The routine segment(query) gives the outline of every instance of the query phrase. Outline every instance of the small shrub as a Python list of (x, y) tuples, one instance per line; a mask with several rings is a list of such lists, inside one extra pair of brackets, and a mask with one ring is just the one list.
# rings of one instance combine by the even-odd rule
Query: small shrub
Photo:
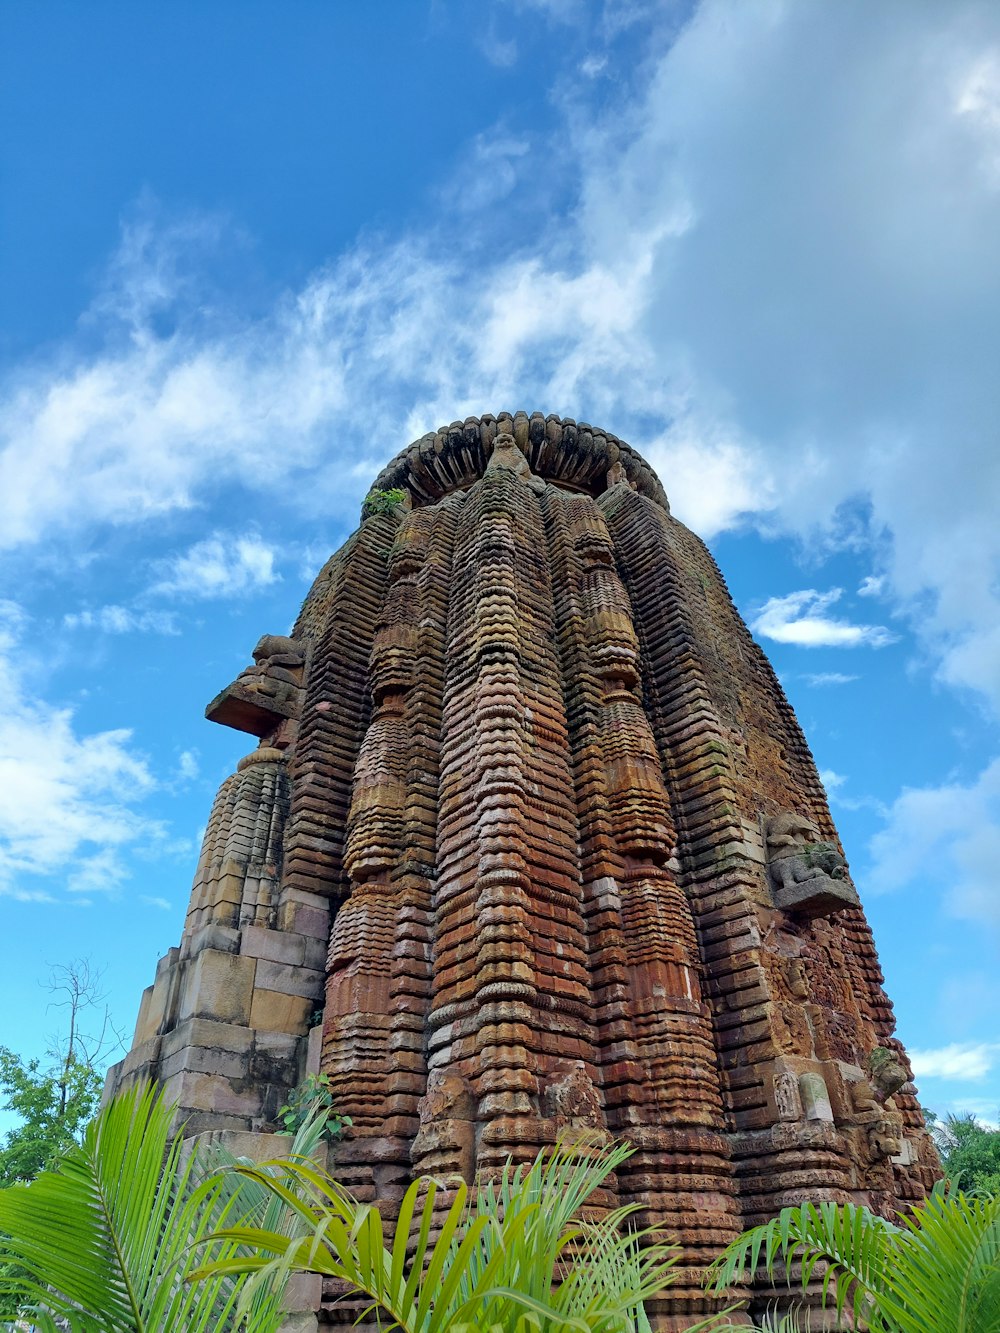
[(390, 515), (405, 500), (406, 492), (401, 488), (394, 488), (386, 490), (374, 489), (369, 492), (362, 505), (362, 518), (379, 514)]
[(338, 1114), (333, 1107), (333, 1098), (329, 1086), (329, 1077), (324, 1074), (309, 1074), (289, 1095), (288, 1102), (279, 1109), (279, 1117), (285, 1127), (277, 1133), (293, 1137), (301, 1127), (320, 1110), (325, 1109), (327, 1114), (322, 1136), (326, 1140), (332, 1142), (340, 1139), (352, 1123), (351, 1116)]

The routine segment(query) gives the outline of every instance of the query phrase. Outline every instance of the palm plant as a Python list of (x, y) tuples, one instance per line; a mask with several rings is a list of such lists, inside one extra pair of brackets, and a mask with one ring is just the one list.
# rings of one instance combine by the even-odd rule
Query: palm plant
[(358, 1203), (330, 1177), (300, 1161), (285, 1163), (281, 1177), (269, 1168), (239, 1166), (239, 1173), (270, 1189), (301, 1222), (303, 1232), (295, 1238), (246, 1227), (224, 1227), (212, 1240), (242, 1246), (244, 1253), (206, 1263), (202, 1275), (255, 1274), (241, 1299), (247, 1303), (259, 1283), (281, 1282), (292, 1270), (318, 1273), (346, 1284), (346, 1294), (366, 1298), (370, 1303), (362, 1318), (386, 1319), (385, 1328), (405, 1333), (456, 1333), (460, 1330), (531, 1330), (535, 1333), (645, 1333), (650, 1327), (642, 1305), (669, 1285), (677, 1252), (645, 1233), (625, 1229), (634, 1209), (621, 1207), (591, 1221), (580, 1215), (593, 1193), (632, 1151), (627, 1147), (577, 1149), (562, 1143), (526, 1168), (507, 1169), (497, 1183), (482, 1184), (473, 1194), (459, 1181), (450, 1204), (438, 1201), (441, 1186), (432, 1179), (415, 1180), (404, 1196), (390, 1245), (385, 1243), (383, 1220), (377, 1207)]
[[(82, 1143), (66, 1152), (54, 1170), (44, 1172), (32, 1182), (0, 1190), (0, 1264), (6, 1265), (1, 1283), (29, 1308), (33, 1323), (46, 1331), (65, 1326), (83, 1333), (215, 1333), (241, 1326), (256, 1333), (272, 1333), (281, 1321), (282, 1287), (256, 1291), (237, 1316), (243, 1283), (223, 1273), (195, 1285), (189, 1279), (205, 1252), (191, 1248), (228, 1222), (258, 1223), (277, 1231), (286, 1212), (270, 1192), (246, 1178), (211, 1171), (212, 1165), (233, 1163), (220, 1151), (208, 1159), (184, 1152), (180, 1135), (172, 1133), (173, 1109), (149, 1087), (124, 1092), (101, 1111), (86, 1129)], [(293, 1152), (310, 1152), (323, 1130), (315, 1116), (293, 1141)], [(237, 1245), (218, 1241), (209, 1252), (218, 1260), (234, 1257)]]
[(827, 1202), (787, 1208), (768, 1224), (749, 1230), (729, 1245), (710, 1270), (709, 1285), (721, 1292), (761, 1265), (773, 1281), (778, 1263), (787, 1270), (800, 1263), (803, 1290), (822, 1272), (821, 1297), (824, 1306), (832, 1302), (840, 1319), (849, 1306), (856, 1326), (862, 1321), (873, 1333), (1000, 1333), (1000, 1198), (971, 1197), (939, 1186), (896, 1225), (856, 1205)]

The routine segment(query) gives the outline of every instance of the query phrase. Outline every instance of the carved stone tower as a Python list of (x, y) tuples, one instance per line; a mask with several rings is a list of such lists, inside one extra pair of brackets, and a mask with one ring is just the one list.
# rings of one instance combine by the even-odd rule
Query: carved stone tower
[(626, 1138), (636, 1147), (608, 1201), (641, 1204), (641, 1219), (680, 1239), (685, 1257), (679, 1280), (657, 1316), (661, 1328), (680, 1327), (708, 1311), (696, 1273), (737, 1231), (807, 1197), (864, 1200), (882, 1213), (923, 1194), (937, 1174), (871, 940), (807, 745), (771, 668), (745, 627), (704, 544), (673, 518), (657, 477), (627, 444), (581, 423), (520, 413), (458, 422), (411, 445), (377, 479), (382, 501), (320, 572), (290, 637), (263, 637), (251, 667), (209, 705), (208, 717), (261, 738), (221, 790), (211, 813), (181, 946), (168, 953), (143, 1001), (133, 1049), (111, 1082), (153, 1075), (176, 1097), (190, 1130), (267, 1130), (285, 1094), (307, 1068), (324, 1070), (354, 1129), (335, 1151), (335, 1172), (359, 1197), (395, 1203), (413, 1174), (490, 1171), (579, 1127)]

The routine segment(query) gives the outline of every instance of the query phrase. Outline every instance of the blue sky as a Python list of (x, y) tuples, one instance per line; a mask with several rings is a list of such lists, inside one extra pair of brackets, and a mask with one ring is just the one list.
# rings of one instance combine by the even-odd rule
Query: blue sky
[(362, 496), (386, 459), (422, 432), (471, 413), (525, 408), (589, 419), (633, 442), (657, 468), (677, 515), (709, 540), (740, 608), (777, 667), (821, 768), (927, 1106), (997, 1118), (1000, 1101), (1000, 375), (1000, 9), (990, 2), (711, 0), (690, 4), (532, 0), (132, 4), (7, 0), (0, 54), (0, 668), (5, 704), (0, 717), (0, 1044), (39, 1054), (59, 1022), (41, 986), (51, 966), (85, 955), (102, 967), (115, 1019), (128, 1030), (158, 956), (178, 939), (204, 821), (215, 789), (248, 747), (246, 738), (203, 721), (203, 705), (245, 665), (260, 633), (286, 631), (318, 567), (355, 525)]

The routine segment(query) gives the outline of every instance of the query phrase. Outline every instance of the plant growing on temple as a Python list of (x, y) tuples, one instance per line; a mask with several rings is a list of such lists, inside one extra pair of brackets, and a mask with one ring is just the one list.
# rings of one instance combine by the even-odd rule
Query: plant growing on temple
[(364, 499), (362, 507), (362, 518), (377, 514), (390, 515), (405, 501), (406, 493), (402, 488), (392, 488), (390, 489), (372, 489)]
[[(199, 1155), (185, 1150), (180, 1135), (173, 1132), (174, 1111), (151, 1088), (138, 1088), (119, 1095), (88, 1124), (81, 1144), (64, 1153), (57, 1171), (45, 1171), (31, 1183), (0, 1190), (0, 1294), (18, 1306), (34, 1326), (47, 1331), (62, 1327), (89, 1333), (216, 1333), (238, 1328), (254, 1333), (274, 1333), (281, 1320), (282, 1282), (253, 1291), (239, 1319), (235, 1311), (245, 1282), (224, 1272), (196, 1284), (189, 1280), (196, 1265), (206, 1260), (205, 1238), (228, 1223), (280, 1231), (287, 1211), (258, 1183), (231, 1170), (235, 1160), (220, 1151)], [(307, 1154), (317, 1146), (323, 1121), (319, 1114), (303, 1124), (291, 1150)], [(239, 1246), (227, 1241), (209, 1243), (207, 1254), (217, 1262), (236, 1256)]]
[(325, 1074), (310, 1074), (289, 1095), (288, 1102), (280, 1107), (278, 1117), (285, 1128), (277, 1132), (287, 1136), (295, 1136), (310, 1119), (318, 1117), (323, 1140), (334, 1142), (341, 1138), (352, 1123), (351, 1116), (339, 1114), (334, 1107), (329, 1077)]
[(761, 1269), (773, 1280), (779, 1263), (786, 1274), (799, 1264), (803, 1291), (816, 1279), (824, 1306), (834, 1305), (839, 1321), (849, 1308), (855, 1328), (863, 1325), (874, 1333), (997, 1333), (1000, 1328), (1000, 1197), (971, 1197), (940, 1185), (896, 1225), (856, 1205), (826, 1202), (786, 1208), (773, 1221), (748, 1231), (731, 1243), (709, 1271), (709, 1284), (716, 1292), (725, 1290)]
[(259, 1167), (236, 1168), (274, 1192), (303, 1223), (303, 1235), (289, 1240), (252, 1228), (224, 1228), (213, 1241), (238, 1244), (257, 1253), (207, 1263), (201, 1271), (208, 1277), (221, 1273), (256, 1275), (242, 1298), (247, 1301), (258, 1284), (284, 1279), (290, 1272), (307, 1271), (338, 1279), (371, 1303), (360, 1319), (386, 1320), (386, 1326), (407, 1333), (532, 1329), (534, 1333), (643, 1333), (650, 1328), (643, 1306), (670, 1283), (676, 1252), (643, 1232), (628, 1230), (633, 1208), (615, 1209), (598, 1220), (584, 1220), (581, 1214), (592, 1194), (631, 1153), (630, 1147), (599, 1147), (595, 1142), (580, 1149), (564, 1144), (540, 1154), (529, 1167), (507, 1168), (498, 1182), (482, 1184), (474, 1194), (459, 1181), (449, 1206), (439, 1199), (441, 1184), (431, 1179), (416, 1180), (406, 1192), (390, 1243), (385, 1241), (383, 1220), (377, 1206), (358, 1203), (328, 1175), (299, 1162), (289, 1162), (277, 1179)]

